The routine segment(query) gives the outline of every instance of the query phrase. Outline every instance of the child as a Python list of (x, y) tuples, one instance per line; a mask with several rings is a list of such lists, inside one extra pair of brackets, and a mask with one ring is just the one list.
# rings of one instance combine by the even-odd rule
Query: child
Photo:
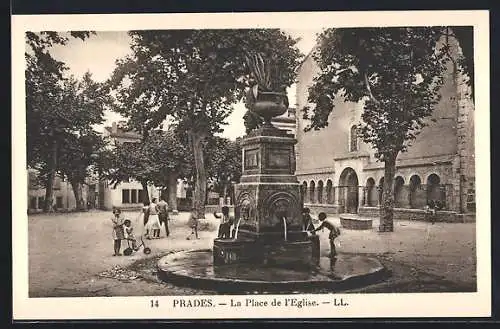
[(125, 238), (124, 235), (124, 227), (123, 229), (124, 220), (121, 216), (121, 210), (118, 208), (114, 208), (113, 211), (113, 216), (111, 220), (112, 220), (113, 226), (112, 236), (114, 241), (114, 255), (112, 256), (121, 256), (120, 250), (121, 246), (121, 240)]
[(337, 255), (335, 246), (334, 241), (340, 234), (340, 231), (337, 226), (336, 226), (331, 222), (327, 220), (326, 221), (327, 216), (326, 213), (322, 212), (318, 215), (318, 219), (322, 222), (320, 226), (313, 231), (315, 231), (322, 230), (320, 229), (326, 228), (330, 231), (329, 235), (330, 247), (331, 252), (330, 255), (331, 259), (336, 258), (336, 254)]
[(199, 239), (198, 234), (198, 230), (197, 232), (198, 226), (198, 221), (196, 211), (196, 209), (192, 208), (191, 211), (190, 216), (188, 220), (188, 224), (189, 226), (192, 230), (191, 234), (185, 239), (190, 240), (193, 235), (194, 235), (196, 239)]
[(229, 214), (229, 207), (225, 206), (223, 206), (221, 210), (222, 210), (222, 216), (217, 215), (216, 212), (213, 213), (214, 217), (218, 219), (222, 219), (219, 228), (218, 236), (219, 238), (228, 239), (231, 237), (231, 227), (233, 224), (234, 220)]
[(159, 218), (160, 226), (163, 224), (165, 226), (166, 236), (167, 238), (170, 234), (168, 224), (169, 219), (168, 212), (168, 203), (164, 200), (163, 196), (157, 205), (159, 212), (158, 214)]
[(156, 198), (153, 198), (149, 206), (149, 219), (148, 221), (150, 225), (149, 229), (152, 231), (153, 235), (153, 239), (159, 239), (160, 237), (160, 223), (158, 213), (160, 212), (156, 203)]
[(315, 234), (314, 227), (310, 213), (310, 209), (308, 208), (303, 208), (302, 213), (302, 230), (308, 232), (312, 233), (310, 234)]
[(127, 220), (124, 220), (124, 224), (125, 238), (129, 241), (131, 242), (133, 251), (137, 251), (138, 250), (137, 246), (137, 242), (135, 236), (133, 232), (133, 227), (131, 226), (131, 222), (129, 219), (125, 219)]
[(145, 201), (144, 200), (142, 210), (142, 214), (144, 229), (145, 234), (144, 232), (145, 237), (149, 238), (149, 227), (148, 223), (149, 217), (149, 202)]

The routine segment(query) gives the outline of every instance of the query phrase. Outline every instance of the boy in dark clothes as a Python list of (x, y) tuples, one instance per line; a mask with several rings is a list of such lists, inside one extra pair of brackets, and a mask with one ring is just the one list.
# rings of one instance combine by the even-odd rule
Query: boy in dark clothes
[(302, 213), (302, 230), (305, 231), (310, 232), (315, 235), (314, 226), (312, 222), (312, 218), (310, 214), (310, 209), (308, 208), (303, 208)]
[(230, 229), (234, 221), (234, 220), (229, 214), (229, 207), (225, 206), (223, 206), (221, 210), (222, 210), (222, 216), (216, 214), (218, 213), (215, 212), (213, 213), (214, 217), (218, 219), (222, 219), (219, 228), (218, 236), (219, 238), (228, 239), (231, 237), (230, 231), (232, 231)]

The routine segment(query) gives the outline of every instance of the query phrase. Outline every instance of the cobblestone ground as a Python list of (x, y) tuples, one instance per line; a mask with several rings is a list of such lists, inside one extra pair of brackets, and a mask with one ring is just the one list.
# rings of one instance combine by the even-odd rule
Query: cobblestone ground
[[(161, 295), (198, 294), (204, 292), (151, 281), (136, 280), (137, 274), (133, 269), (139, 264), (154, 263), (155, 259), (161, 255), (176, 250), (211, 248), (216, 234), (218, 220), (208, 213), (202, 224), (204, 230), (199, 232), (200, 240), (185, 240), (191, 231), (187, 226), (188, 213), (181, 213), (171, 218), (170, 225), (171, 234), (167, 239), (162, 229), (162, 240), (144, 240), (152, 250), (151, 255), (145, 255), (142, 250), (131, 256), (114, 257), (111, 230), (110, 212), (90, 211), (84, 213), (37, 215), (29, 216), (29, 292), (31, 297), (117, 295)], [(473, 285), (476, 277), (475, 238), (475, 223), (437, 223), (433, 225), (428, 223), (399, 221), (395, 223), (395, 233), (376, 233), (378, 223), (374, 222), (373, 231), (361, 231), (343, 230), (339, 240), (338, 252), (381, 254), (389, 262), (394, 262), (412, 271), (422, 271), (446, 280), (467, 285)], [(130, 218), (135, 225), (138, 237), (141, 233), (138, 212), (124, 212), (125, 217)], [(323, 255), (328, 254), (328, 233), (319, 231)], [(122, 283), (134, 281), (133, 285)]]

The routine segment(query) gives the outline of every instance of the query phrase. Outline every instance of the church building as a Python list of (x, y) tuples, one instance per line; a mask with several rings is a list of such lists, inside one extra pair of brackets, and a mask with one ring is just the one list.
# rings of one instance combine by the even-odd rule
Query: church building
[[(445, 80), (440, 92), (442, 96), (432, 115), (434, 122), (429, 119), (429, 123), (412, 143), (407, 152), (398, 154), (394, 187), (395, 204), (394, 219), (422, 219), (424, 215), (424, 207), (432, 200), (442, 207), (438, 214), (438, 220), (455, 221), (475, 220), (475, 204), (474, 127), (474, 104), (470, 95), (471, 91), (465, 82), (467, 78), (460, 71), (456, 60), (461, 50), (455, 38), (449, 38), (453, 60), (448, 62)], [(336, 99), (335, 107), (330, 115), (328, 126), (318, 131), (303, 132), (308, 123), (300, 114), (296, 115), (297, 120), (296, 135), (297, 177), (302, 186), (304, 202), (313, 212), (325, 211), (330, 214), (349, 213), (370, 216), (378, 216), (381, 201), (384, 176), (384, 162), (378, 162), (370, 145), (366, 144), (357, 136), (356, 125), (360, 122), (364, 104), (344, 102)], [(296, 94), (296, 109), (299, 114), (308, 103), (308, 89), (319, 69), (310, 53), (303, 62), (299, 70)]]

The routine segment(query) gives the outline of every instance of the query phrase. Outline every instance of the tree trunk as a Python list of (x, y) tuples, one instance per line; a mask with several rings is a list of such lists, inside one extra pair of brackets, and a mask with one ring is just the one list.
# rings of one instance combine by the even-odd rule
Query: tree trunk
[(148, 186), (147, 182), (143, 181), (141, 181), (142, 188), (142, 200), (144, 204), (144, 202), (148, 202), (150, 201), (149, 197)]
[(167, 181), (168, 187), (167, 186), (168, 194), (168, 204), (170, 208), (170, 209), (174, 214), (178, 213), (177, 206), (177, 176), (175, 173), (171, 173), (168, 177), (168, 183)]
[(227, 181), (224, 181), (223, 186), (223, 195), (225, 199), (228, 195), (228, 185)]
[(53, 139), (52, 146), (51, 155), (49, 161), (49, 172), (45, 186), (46, 191), (45, 192), (45, 203), (43, 207), (43, 212), (51, 212), (53, 209), (52, 204), (53, 206), (53, 189), (56, 175), (57, 159), (57, 141)]
[(394, 199), (393, 186), (395, 173), (395, 169), (396, 158), (397, 154), (393, 155), (389, 155), (385, 157), (384, 176), (383, 194), (382, 203), (380, 207), (380, 219), (379, 232), (393, 232), (393, 217)]
[(82, 187), (81, 183), (77, 181), (71, 180), (70, 182), (72, 187), (76, 203), (76, 209), (77, 211), (81, 211), (85, 210), (85, 206), (86, 206), (83, 199)]
[(204, 136), (196, 133), (191, 133), (191, 142), (195, 163), (196, 177), (194, 195), (193, 206), (196, 211), (198, 219), (205, 218), (205, 204), (206, 194), (207, 180), (205, 167), (203, 154), (202, 143)]

